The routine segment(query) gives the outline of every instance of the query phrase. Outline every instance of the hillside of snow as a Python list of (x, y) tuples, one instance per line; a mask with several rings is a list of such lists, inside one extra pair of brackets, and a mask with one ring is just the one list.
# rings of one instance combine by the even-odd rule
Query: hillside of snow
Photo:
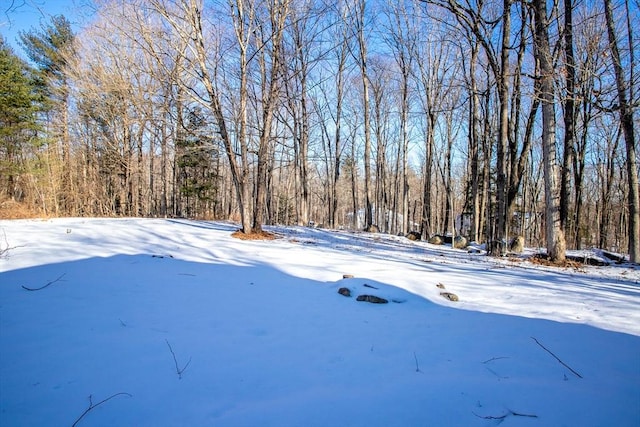
[[(539, 426), (640, 426), (640, 267), (625, 264), (600, 267), (559, 268), (539, 266), (521, 258), (497, 259), (394, 236), (296, 227), (267, 228), (279, 236), (277, 240), (241, 241), (230, 236), (237, 226), (229, 223), (164, 219), (71, 219), (0, 221), (0, 426)], [(357, 296), (367, 294), (386, 299), (387, 305), (359, 301)], [(444, 299), (442, 292), (457, 294), (459, 301)], [(349, 288), (351, 298), (338, 293), (339, 288)]]

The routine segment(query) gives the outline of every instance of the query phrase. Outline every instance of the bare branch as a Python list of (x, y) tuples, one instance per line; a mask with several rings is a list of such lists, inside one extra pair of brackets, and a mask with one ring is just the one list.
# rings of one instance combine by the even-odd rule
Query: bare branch
[(173, 358), (176, 370), (176, 372), (180, 380), (182, 377), (182, 373), (186, 370), (189, 365), (191, 361), (191, 357), (189, 360), (183, 368), (180, 368), (175, 354), (168, 340), (166, 339), (165, 339)]
[(493, 361), (503, 359), (507, 359), (510, 357), (502, 356), (500, 357), (494, 357), (483, 362), (481, 363), (486, 364)]
[(20, 246), (16, 246), (10, 247), (7, 238), (6, 233), (3, 228), (2, 232), (3, 234), (4, 245), (0, 245), (0, 259), (4, 258), (8, 258), (8, 252), (13, 249), (14, 249)]
[(416, 366), (416, 372), (423, 372), (419, 369), (419, 365), (417, 356), (415, 352), (413, 352)]
[(38, 288), (30, 288), (23, 285), (22, 284), (22, 288), (28, 291), (38, 291), (43, 289), (47, 287), (56, 282), (61, 281), (62, 277), (63, 277), (67, 274), (65, 273), (64, 273), (58, 277), (58, 278), (54, 280), (49, 282), (43, 286)]
[(567, 368), (574, 374), (579, 378), (583, 378), (582, 376), (570, 367), (565, 363), (557, 356), (538, 341), (535, 337), (531, 337), (538, 345), (550, 354), (560, 363)]
[(515, 412), (511, 410), (508, 409), (506, 414), (497, 416), (493, 416), (491, 415), (483, 416), (479, 415), (474, 412), (473, 413), (476, 417), (488, 420), (503, 420), (510, 416), (523, 417), (534, 418), (538, 418), (538, 416), (533, 414), (526, 414)]
[(75, 421), (72, 425), (72, 427), (75, 427), (86, 414), (96, 407), (110, 400), (115, 397), (122, 395), (125, 395), (129, 397), (132, 397), (132, 395), (128, 393), (124, 392), (119, 392), (95, 404), (93, 404), (92, 399), (92, 395), (89, 395), (89, 406)]

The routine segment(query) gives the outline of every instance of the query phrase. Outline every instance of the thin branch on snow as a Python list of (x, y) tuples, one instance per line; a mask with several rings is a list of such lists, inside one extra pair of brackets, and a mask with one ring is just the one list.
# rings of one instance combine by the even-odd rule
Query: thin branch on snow
[(503, 420), (511, 414), (506, 414), (499, 416), (492, 416), (490, 415), (486, 416), (482, 416), (473, 412), (472, 412), (476, 417), (489, 420)]
[[(510, 378), (508, 376), (504, 376), (499, 374), (488, 366), (486, 366), (486, 369), (498, 378), (501, 379), (506, 379)], [(494, 361), (503, 359), (507, 359), (510, 357), (502, 356), (500, 357), (494, 357), (487, 360), (481, 363), (486, 365)]]
[(416, 354), (414, 351), (414, 356), (416, 367), (416, 372), (421, 372), (421, 370), (419, 368), (418, 359)]
[(2, 233), (3, 231), (4, 241), (4, 245), (0, 245), (0, 258), (7, 257), (8, 257), (8, 254), (9, 250), (13, 249), (13, 247), (10, 247), (6, 236), (6, 233), (3, 228)]
[(490, 416), (492, 415), (483, 416), (479, 415), (474, 412), (472, 412), (473, 414), (479, 418), (485, 419), (488, 420), (503, 420), (510, 416), (523, 417), (534, 418), (538, 418), (538, 416), (533, 414), (526, 414), (514, 412), (514, 411), (509, 410), (506, 414), (498, 416)]
[(498, 378), (501, 379), (506, 379), (510, 378), (508, 376), (504, 376), (499, 374), (495, 371), (492, 369), (488, 367), (486, 367), (487, 370)]
[(47, 287), (56, 282), (61, 281), (61, 279), (67, 274), (65, 273), (64, 273), (58, 277), (58, 278), (54, 280), (49, 282), (43, 286), (38, 288), (30, 288), (23, 285), (22, 284), (22, 288), (28, 291), (38, 291), (43, 289)]
[(122, 395), (129, 396), (127, 397), (132, 397), (132, 395), (128, 393), (124, 392), (119, 392), (95, 404), (93, 403), (92, 399), (92, 395), (89, 395), (89, 406), (75, 421), (72, 425), (72, 427), (75, 427), (85, 415), (93, 409), (102, 404), (110, 400), (115, 397)]
[(509, 357), (504, 356), (502, 357), (494, 357), (483, 362), (481, 363), (486, 364), (493, 361), (498, 360), (504, 359), (508, 359)]
[(9, 258), (9, 251), (18, 248), (23, 247), (26, 245), (10, 246), (4, 229), (2, 229), (4, 244), (0, 244), (0, 259), (5, 258)]
[(189, 365), (191, 361), (191, 357), (189, 360), (183, 368), (181, 370), (179, 367), (176, 356), (168, 340), (166, 338), (165, 341), (166, 342), (173, 357), (174, 362), (176, 370), (176, 372), (180, 380), (182, 377), (182, 373), (186, 370)]
[(510, 411), (511, 415), (521, 417), (538, 418), (538, 416), (534, 414), (527, 414), (517, 413), (513, 411)]
[(557, 356), (538, 341), (535, 337), (531, 337), (538, 345), (550, 354), (560, 363), (567, 368), (574, 374), (579, 378), (583, 378), (581, 375), (565, 363)]

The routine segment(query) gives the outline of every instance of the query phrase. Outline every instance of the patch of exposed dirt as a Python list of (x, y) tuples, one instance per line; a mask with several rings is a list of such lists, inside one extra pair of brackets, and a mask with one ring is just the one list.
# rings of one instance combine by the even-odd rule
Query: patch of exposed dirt
[(568, 256), (563, 262), (558, 262), (550, 260), (546, 254), (536, 254), (528, 259), (531, 263), (539, 265), (546, 266), (564, 268), (573, 268), (578, 270), (587, 265), (607, 266), (609, 263), (602, 263), (595, 259), (587, 257), (572, 257)]
[(240, 230), (238, 230), (231, 234), (232, 237), (242, 240), (274, 240), (278, 238), (277, 234), (271, 233), (266, 231), (245, 233)]

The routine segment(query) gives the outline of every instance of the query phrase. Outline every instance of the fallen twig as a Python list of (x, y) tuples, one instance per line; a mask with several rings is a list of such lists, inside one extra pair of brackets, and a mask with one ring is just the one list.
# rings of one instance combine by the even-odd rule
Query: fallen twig
[(495, 371), (487, 366), (486, 369), (497, 377), (497, 378), (502, 379), (506, 379), (510, 378), (508, 376), (504, 376), (499, 374)]
[(189, 360), (183, 368), (181, 370), (179, 367), (176, 356), (168, 340), (166, 338), (165, 340), (173, 357), (174, 362), (177, 374), (180, 380), (182, 377), (182, 373), (186, 370), (189, 365), (191, 361), (191, 357)]
[(58, 278), (54, 280), (49, 282), (43, 286), (38, 288), (30, 288), (23, 285), (22, 284), (22, 288), (28, 291), (36, 291), (41, 290), (51, 285), (52, 284), (57, 282), (61, 280), (66, 274), (66, 273), (61, 274)]
[(8, 258), (8, 254), (10, 250), (14, 249), (18, 246), (14, 247), (9, 246), (9, 244), (7, 238), (6, 233), (3, 228), (2, 231), (4, 239), (4, 245), (0, 245), (0, 259), (3, 258)]
[(421, 370), (419, 368), (418, 359), (416, 354), (414, 351), (414, 356), (416, 367), (416, 372), (421, 372)]
[(560, 363), (567, 368), (574, 374), (579, 378), (583, 378), (581, 375), (565, 363), (557, 356), (538, 341), (535, 337), (531, 337), (538, 345), (550, 354)]
[(481, 363), (486, 364), (493, 361), (503, 359), (507, 359), (510, 357), (503, 356), (501, 357), (494, 357), (483, 362)]
[(487, 415), (489, 416), (484, 416), (477, 414), (474, 412), (472, 412), (476, 417), (489, 420), (503, 420), (508, 416), (511, 414), (505, 414), (501, 416), (495, 416)]
[(129, 397), (132, 397), (132, 395), (128, 393), (124, 392), (119, 392), (93, 405), (92, 396), (93, 395), (89, 395), (89, 406), (75, 421), (72, 425), (72, 427), (75, 427), (86, 414), (96, 407), (120, 395), (125, 395)]
[(479, 415), (474, 412), (472, 412), (473, 414), (479, 418), (490, 420), (503, 420), (507, 418), (509, 416), (526, 417), (531, 418), (538, 418), (538, 416), (533, 414), (527, 414), (519, 413), (509, 410), (507, 411), (509, 412), (503, 415), (497, 416), (488, 415), (486, 416)]
[[(508, 376), (504, 376), (499, 374), (488, 366), (484, 367), (490, 372), (500, 379), (506, 379), (510, 378)], [(481, 363), (486, 365), (494, 361), (503, 359), (507, 359), (510, 357), (502, 356), (500, 357), (494, 357), (487, 360)]]
[(513, 411), (510, 411), (511, 415), (515, 416), (524, 417), (534, 418), (538, 418), (538, 416), (534, 414), (527, 414), (517, 413)]

